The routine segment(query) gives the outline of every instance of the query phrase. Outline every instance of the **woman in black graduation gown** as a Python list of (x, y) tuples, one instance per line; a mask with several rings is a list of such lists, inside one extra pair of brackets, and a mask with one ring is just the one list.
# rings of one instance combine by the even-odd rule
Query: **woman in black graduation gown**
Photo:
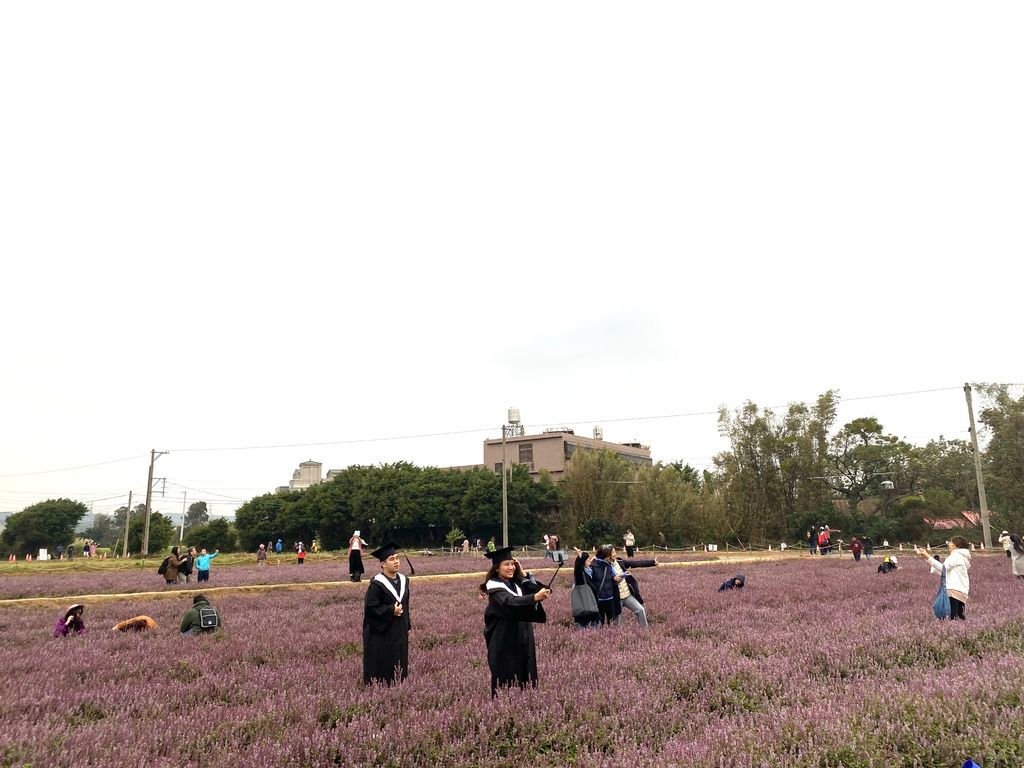
[(401, 564), (397, 545), (390, 543), (370, 554), (381, 561), (381, 573), (372, 579), (364, 600), (363, 639), (363, 680), (365, 685), (374, 682), (394, 683), (396, 668), (400, 669), (401, 680), (408, 676), (408, 634), (411, 627), (409, 604), (409, 579), (398, 570)]
[(480, 590), (487, 595), (488, 605), (485, 611), (485, 639), (487, 644), (492, 696), (496, 695), (497, 687), (537, 685), (537, 670), (533, 623), (545, 623), (546, 617), (541, 602), (551, 595), (551, 591), (524, 574), (517, 560), (512, 557), (510, 546), (487, 554), (493, 563)]

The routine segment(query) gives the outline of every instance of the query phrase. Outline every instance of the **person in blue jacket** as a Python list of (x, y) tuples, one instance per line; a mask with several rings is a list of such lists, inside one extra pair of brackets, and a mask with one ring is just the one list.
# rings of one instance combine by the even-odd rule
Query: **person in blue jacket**
[(195, 566), (197, 573), (197, 581), (200, 582), (208, 581), (210, 573), (210, 561), (220, 554), (218, 550), (211, 554), (207, 554), (207, 550), (205, 547), (201, 549), (199, 554), (195, 561)]

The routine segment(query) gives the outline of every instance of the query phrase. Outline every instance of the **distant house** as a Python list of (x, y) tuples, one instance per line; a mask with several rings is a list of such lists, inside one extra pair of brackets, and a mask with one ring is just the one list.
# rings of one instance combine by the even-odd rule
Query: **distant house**
[(571, 428), (549, 429), (539, 434), (514, 436), (506, 439), (503, 453), (502, 438), (485, 439), (483, 449), (484, 467), (500, 472), (502, 464), (506, 459), (510, 465), (525, 465), (534, 481), (539, 479), (542, 470), (546, 470), (554, 481), (562, 480), (568, 462), (577, 450), (590, 451), (610, 451), (620, 458), (639, 466), (651, 466), (652, 461), (650, 448), (637, 442), (617, 443), (603, 440), (599, 430), (593, 438), (575, 435)]
[(958, 517), (950, 518), (924, 518), (924, 522), (934, 530), (951, 530), (965, 528), (977, 528), (981, 526), (980, 517), (978, 513), (971, 510), (965, 510), (960, 512)]

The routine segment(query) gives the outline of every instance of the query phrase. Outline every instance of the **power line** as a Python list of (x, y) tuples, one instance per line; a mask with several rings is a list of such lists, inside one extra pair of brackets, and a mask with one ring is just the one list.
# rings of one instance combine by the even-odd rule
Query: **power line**
[[(333, 446), (422, 439), (494, 432), (499, 426), (447, 431), (316, 442), (213, 447), (196, 447), (171, 449), (169, 453), (221, 452)], [(539, 428), (545, 428), (569, 424), (592, 423), (598, 424), (649, 421), (707, 416), (718, 416), (720, 409), (712, 410), (617, 418), (564, 420), (534, 425)], [(900, 397), (960, 390), (961, 386), (955, 386), (888, 393), (838, 398), (839, 402), (847, 402)], [(23, 473), (0, 474), (0, 479), (78, 470), (144, 458), (146, 453), (134, 456), (77, 466)], [(788, 403), (766, 407), (766, 409), (783, 408), (802, 400), (795, 400)]]

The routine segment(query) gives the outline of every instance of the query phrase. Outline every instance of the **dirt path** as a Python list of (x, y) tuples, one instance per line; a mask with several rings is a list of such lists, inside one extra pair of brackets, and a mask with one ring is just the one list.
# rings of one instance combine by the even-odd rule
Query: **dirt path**
[[(244, 593), (260, 593), (283, 590), (288, 591), (360, 588), (366, 587), (366, 582), (344, 581), (307, 582), (195, 588), (178, 588), (137, 592), (72, 595), (52, 597), (39, 597), (0, 599), (0, 608), (11, 607), (47, 607), (72, 603), (87, 603), (124, 601), (146, 599), (174, 599), (199, 594), (218, 595)], [(720, 554), (716, 559), (708, 560), (659, 563), (659, 568), (704, 566), (732, 562), (755, 562), (800, 559), (800, 553), (766, 552), (729, 552)], [(426, 581), (464, 579), (482, 579), (486, 574), (485, 570), (477, 572), (432, 574), (412, 577), (417, 581)], [(536, 574), (554, 574), (554, 566), (531, 570)], [(565, 561), (559, 579), (567, 572), (571, 581), (571, 561)]]

